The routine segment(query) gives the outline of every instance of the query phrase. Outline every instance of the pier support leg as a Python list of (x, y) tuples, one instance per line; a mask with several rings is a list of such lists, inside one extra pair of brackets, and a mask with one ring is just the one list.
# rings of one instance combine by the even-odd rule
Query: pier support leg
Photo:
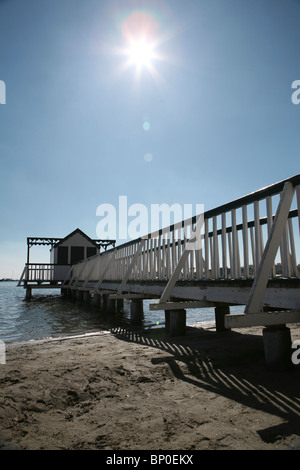
[(263, 339), (266, 363), (268, 368), (275, 371), (284, 370), (290, 368), (292, 364), (291, 359), (292, 352), (291, 345), (291, 338), (290, 329), (283, 325), (279, 325), (277, 326), (267, 327), (263, 329)]
[(107, 307), (108, 300), (108, 296), (107, 294), (103, 294), (102, 297), (102, 304), (104, 309), (108, 308)]
[(117, 308), (118, 310), (122, 310), (124, 307), (124, 299), (117, 299)]
[(30, 300), (32, 296), (32, 289), (27, 287), (26, 290), (26, 300)]
[(142, 322), (143, 312), (143, 300), (141, 299), (136, 299), (131, 301), (131, 310), (130, 308), (131, 316), (131, 320), (135, 323), (140, 323)]
[(170, 315), (169, 332), (170, 336), (181, 336), (185, 335), (186, 329), (186, 310), (182, 309), (178, 310), (170, 310)]
[(215, 307), (215, 318), (216, 332), (222, 332), (227, 331), (230, 329), (225, 328), (225, 315), (230, 314), (230, 307), (228, 306), (217, 306), (219, 307)]
[(83, 301), (85, 302), (89, 302), (90, 298), (90, 294), (89, 291), (84, 291), (83, 294)]
[(98, 294), (94, 294), (92, 298), (92, 301), (93, 305), (100, 305), (101, 300), (101, 296)]
[(116, 309), (116, 301), (115, 299), (111, 299), (108, 295), (107, 297), (107, 305), (106, 307), (109, 313), (115, 313)]
[(72, 299), (76, 299), (77, 297), (77, 290), (73, 289), (71, 289), (71, 293)]
[(170, 326), (170, 312), (169, 310), (165, 310), (165, 328), (166, 332), (169, 332)]
[(83, 296), (83, 292), (79, 290), (76, 290), (76, 299), (78, 300), (82, 300)]

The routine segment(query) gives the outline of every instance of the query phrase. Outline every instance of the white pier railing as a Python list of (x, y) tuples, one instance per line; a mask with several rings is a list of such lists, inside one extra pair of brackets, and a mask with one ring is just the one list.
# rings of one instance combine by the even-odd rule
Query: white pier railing
[[(72, 283), (80, 281), (84, 282), (104, 280), (117, 281), (131, 280), (138, 281), (167, 281), (172, 277), (187, 247), (189, 254), (183, 264), (177, 279), (190, 281), (228, 279), (254, 279), (258, 271), (274, 222), (282, 191), (286, 182), (281, 182), (200, 215), (124, 244), (81, 262), (73, 266)], [(271, 267), (270, 277), (300, 278), (299, 263), (299, 237), (300, 175), (289, 180), (293, 194), (281, 218), (282, 232), (278, 248)], [(201, 242), (188, 245), (189, 236), (195, 229), (198, 220), (197, 237), (201, 236)], [(293, 201), (296, 208), (290, 209)]]
[(29, 263), (25, 265), (25, 266), (19, 281), (18, 286), (24, 283), (48, 283), (63, 282), (66, 278), (70, 269), (70, 265), (59, 265), (51, 263)]

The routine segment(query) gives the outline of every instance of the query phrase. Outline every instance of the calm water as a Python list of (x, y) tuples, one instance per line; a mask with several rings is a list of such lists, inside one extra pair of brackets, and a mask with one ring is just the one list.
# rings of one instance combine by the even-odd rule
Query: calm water
[[(17, 282), (0, 282), (0, 340), (7, 342), (16, 342), (83, 334), (105, 330), (118, 326), (127, 326), (131, 325), (129, 301), (124, 301), (124, 310), (113, 315), (109, 315), (99, 307), (66, 298), (60, 294), (60, 289), (46, 290), (32, 290), (32, 300), (25, 301), (25, 290), (21, 287), (17, 287)], [(202, 322), (214, 321), (214, 309), (195, 309), (187, 310), (187, 324), (192, 325)], [(164, 311), (149, 311), (148, 304), (153, 301), (144, 301), (144, 312), (142, 324), (145, 328), (158, 322), (164, 322)]]

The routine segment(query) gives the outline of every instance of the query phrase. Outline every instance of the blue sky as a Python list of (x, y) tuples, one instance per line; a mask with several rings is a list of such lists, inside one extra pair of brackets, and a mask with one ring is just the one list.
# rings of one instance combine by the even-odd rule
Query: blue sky
[[(300, 107), (291, 103), (292, 82), (300, 79), (299, 53), (300, 35), (300, 0), (153, 0), (149, 1), (119, 0), (0, 0), (0, 79), (6, 83), (6, 105), (0, 105), (0, 188), (1, 203), (0, 246), (0, 276), (19, 276), (26, 260), (26, 236), (63, 237), (78, 227), (95, 239), (98, 218), (95, 211), (100, 204), (109, 203), (118, 207), (118, 196), (127, 195), (129, 205), (139, 203), (148, 206), (155, 203), (203, 204), (209, 209), (298, 173), (300, 144)], [(134, 17), (147, 19), (160, 59), (153, 58), (151, 69), (144, 67), (138, 77), (134, 65), (124, 68), (125, 56), (115, 53), (116, 48), (124, 48), (126, 44), (125, 30), (132, 28)]]

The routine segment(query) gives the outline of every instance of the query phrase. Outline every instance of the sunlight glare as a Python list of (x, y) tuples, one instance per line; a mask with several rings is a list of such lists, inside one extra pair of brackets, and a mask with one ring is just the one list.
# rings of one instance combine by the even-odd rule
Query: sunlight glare
[(158, 70), (159, 63), (165, 64), (170, 61), (170, 57), (166, 57), (161, 48), (163, 44), (170, 40), (170, 33), (161, 33), (162, 24), (155, 15), (145, 11), (134, 11), (125, 17), (120, 25), (121, 36), (123, 41), (117, 46), (112, 46), (110, 53), (125, 58), (119, 65), (119, 67), (116, 71), (117, 76), (120, 76), (130, 69), (135, 69), (135, 82), (140, 82), (141, 79), (148, 74), (154, 80), (155, 84), (161, 88), (164, 84), (164, 80), (161, 73)]
[(149, 66), (151, 62), (151, 61), (155, 56), (153, 50), (153, 46), (149, 43), (143, 39), (141, 40), (134, 41), (128, 51), (129, 58), (131, 62), (132, 63), (138, 66)]

